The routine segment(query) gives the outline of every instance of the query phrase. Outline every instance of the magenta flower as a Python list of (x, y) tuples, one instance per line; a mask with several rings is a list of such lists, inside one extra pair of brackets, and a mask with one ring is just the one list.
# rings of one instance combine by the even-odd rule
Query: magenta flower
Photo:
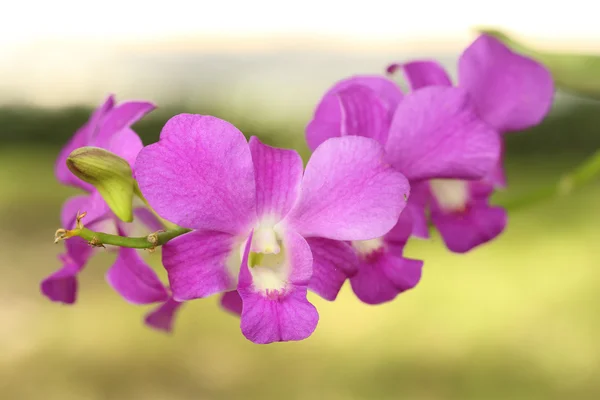
[(318, 311), (305, 297), (313, 271), (313, 255), (307, 241), (317, 237), (330, 242), (371, 239), (381, 236), (392, 228), (405, 204), (409, 189), (406, 179), (384, 162), (381, 144), (368, 138), (354, 137), (328, 139), (314, 152), (303, 175), (302, 160), (295, 151), (271, 148), (254, 137), (248, 143), (241, 132), (228, 122), (209, 116), (182, 114), (168, 120), (158, 142), (141, 150), (135, 165), (136, 177), (143, 194), (157, 213), (171, 222), (196, 230), (171, 240), (163, 248), (163, 259), (175, 300), (182, 301), (225, 293), (221, 303), (235, 313), (241, 301), (241, 330), (249, 340), (259, 343), (305, 339), (314, 331), (318, 321)]
[(407, 206), (394, 229), (381, 237), (366, 241), (353, 241), (350, 246), (329, 246), (326, 251), (320, 248), (326, 244), (321, 241), (309, 241), (314, 257), (314, 273), (309, 287), (327, 300), (335, 299), (346, 278), (350, 277), (352, 287), (357, 296), (366, 303), (375, 304), (391, 300), (398, 294), (415, 286), (421, 277), (422, 261), (403, 258), (403, 247), (410, 235), (428, 237), (428, 230), (425, 211), (429, 191), (423, 182), (436, 178), (475, 179), (483, 177), (493, 169), (499, 157), (500, 145), (497, 133), (479, 118), (465, 91), (457, 88), (436, 87), (426, 88), (403, 96), (397, 86), (385, 77), (352, 77), (340, 82), (327, 92), (317, 107), (313, 119), (307, 126), (307, 139), (312, 150), (328, 137), (357, 135), (375, 138), (385, 147), (386, 159), (411, 182), (411, 194)]
[[(104, 148), (120, 156), (132, 165), (143, 146), (140, 137), (129, 127), (156, 107), (149, 102), (125, 102), (115, 107), (113, 96), (109, 96), (105, 102), (94, 112), (86, 124), (76, 132), (74, 136), (61, 151), (56, 164), (56, 174), (59, 181), (64, 184), (81, 188), (89, 194), (76, 196), (66, 200), (61, 213), (62, 226), (68, 229), (74, 229), (76, 222), (76, 216), (79, 211), (86, 211), (85, 223), (88, 228), (109, 233), (118, 233), (123, 234), (133, 228), (132, 224), (125, 224), (116, 217), (93, 186), (77, 178), (66, 166), (66, 159), (74, 149), (84, 146), (92, 146)], [(168, 329), (171, 325), (170, 319), (178, 307), (169, 306), (173, 303), (167, 291), (151, 268), (144, 263), (135, 250), (122, 248), (119, 252), (117, 259), (107, 276), (109, 283), (127, 300), (136, 304), (149, 304), (158, 302), (163, 304), (147, 318), (147, 324), (161, 329)], [(66, 253), (59, 256), (63, 264), (62, 268), (44, 280), (41, 285), (41, 290), (50, 300), (67, 304), (74, 304), (77, 296), (77, 277), (95, 250), (79, 237), (73, 237), (66, 241)], [(135, 216), (152, 229), (156, 230), (157, 221), (147, 209), (139, 207), (135, 209)]]
[[(554, 89), (552, 77), (542, 64), (513, 52), (495, 38), (487, 35), (482, 35), (461, 54), (458, 66), (458, 86), (468, 92), (479, 115), (486, 123), (501, 133), (519, 131), (539, 124), (550, 110), (552, 104)], [(463, 253), (498, 236), (504, 230), (507, 220), (507, 214), (502, 208), (489, 205), (489, 198), (496, 187), (502, 187), (506, 184), (501, 160), (500, 159), (497, 167), (483, 180), (476, 182), (468, 182), (461, 180), (435, 180), (430, 182), (431, 219), (441, 234), (447, 246), (451, 251)], [(401, 68), (414, 91), (427, 86), (452, 86), (451, 80), (445, 70), (435, 61), (416, 61), (403, 64), (394, 64), (387, 68), (390, 73)]]

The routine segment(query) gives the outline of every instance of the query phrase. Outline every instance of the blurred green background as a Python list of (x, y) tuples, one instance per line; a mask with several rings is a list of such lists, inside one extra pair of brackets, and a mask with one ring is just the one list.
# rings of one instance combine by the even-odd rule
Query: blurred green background
[[(599, 254), (600, 187), (595, 184), (511, 214), (508, 230), (495, 241), (462, 256), (448, 253), (437, 235), (428, 241), (413, 240), (407, 250), (409, 256), (426, 259), (422, 284), (390, 303), (377, 306), (362, 305), (345, 286), (338, 300), (331, 303), (312, 296), (322, 318), (314, 335), (303, 342), (262, 346), (249, 343), (239, 332), (239, 319), (220, 310), (215, 298), (193, 301), (182, 307), (172, 336), (145, 329), (141, 320), (148, 309), (127, 304), (106, 285), (103, 277), (114, 256), (106, 251), (94, 258), (81, 276), (78, 304), (66, 307), (50, 302), (39, 293), (39, 281), (59, 267), (56, 257), (64, 244), (52, 244), (62, 202), (77, 191), (59, 186), (53, 175), (54, 162), (60, 147), (88, 117), (89, 106), (49, 109), (10, 104), (0, 108), (0, 302), (0, 398), (9, 400), (192, 399), (545, 399), (600, 399), (600, 281)], [(509, 190), (498, 198), (515, 196), (553, 182), (600, 147), (600, 104), (560, 94), (554, 110), (544, 123), (530, 131), (508, 136), (506, 149)], [(234, 112), (224, 101), (214, 102), (169, 102), (135, 126), (146, 144), (155, 141), (166, 119), (178, 112), (209, 113), (232, 121), (248, 135), (256, 135), (269, 144), (298, 149), (306, 157), (303, 129), (311, 114), (302, 111), (289, 123), (263, 118), (259, 114)], [(159, 268), (160, 251), (146, 257)]]

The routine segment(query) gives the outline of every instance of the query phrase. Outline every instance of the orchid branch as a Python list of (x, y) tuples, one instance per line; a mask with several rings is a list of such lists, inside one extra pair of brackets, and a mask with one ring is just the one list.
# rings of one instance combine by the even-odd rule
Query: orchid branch
[(76, 224), (76, 228), (71, 230), (59, 229), (55, 235), (55, 243), (74, 237), (80, 237), (88, 242), (91, 246), (98, 247), (104, 247), (104, 245), (112, 245), (122, 247), (154, 250), (157, 247), (165, 244), (176, 237), (192, 231), (190, 229), (179, 227), (167, 230), (155, 232), (143, 237), (131, 237), (116, 235), (93, 231), (84, 227), (81, 221), (86, 214), (85, 212), (77, 215)]

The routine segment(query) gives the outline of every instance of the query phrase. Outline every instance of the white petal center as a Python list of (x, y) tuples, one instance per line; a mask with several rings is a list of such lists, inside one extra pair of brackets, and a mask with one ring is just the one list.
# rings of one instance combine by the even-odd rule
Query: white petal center
[(463, 211), (467, 205), (469, 198), (468, 182), (463, 180), (435, 179), (429, 182), (432, 193), (441, 208), (446, 211)]
[(368, 240), (360, 241), (353, 241), (352, 244), (353, 248), (362, 256), (365, 256), (375, 252), (383, 248), (384, 244), (382, 238), (377, 238)]
[(284, 292), (288, 286), (288, 279), (291, 269), (290, 261), (280, 233), (267, 224), (262, 223), (255, 231), (249, 257), (249, 268), (252, 275), (255, 290), (267, 296), (272, 294)]

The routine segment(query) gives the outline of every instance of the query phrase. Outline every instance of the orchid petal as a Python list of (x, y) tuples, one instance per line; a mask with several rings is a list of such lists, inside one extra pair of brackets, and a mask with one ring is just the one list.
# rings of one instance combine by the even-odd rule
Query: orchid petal
[(127, 301), (134, 304), (148, 304), (165, 301), (169, 298), (168, 292), (154, 271), (144, 262), (135, 249), (129, 248), (120, 248), (118, 258), (109, 270), (106, 278), (111, 287), (121, 295)]
[(384, 103), (373, 90), (367, 87), (356, 85), (344, 89), (336, 94), (340, 102), (342, 112), (341, 125), (341, 136), (352, 135), (369, 137), (376, 140), (384, 146), (387, 139), (391, 119), (389, 113)]
[(167, 332), (171, 332), (173, 328), (174, 320), (179, 309), (184, 304), (171, 298), (169, 299), (154, 309), (145, 316), (145, 324), (155, 329)]
[(59, 182), (63, 184), (78, 187), (87, 191), (93, 191), (93, 186), (79, 179), (68, 169), (66, 161), (70, 153), (74, 150), (80, 147), (86, 146), (91, 144), (92, 138), (99, 123), (112, 108), (114, 105), (114, 96), (109, 96), (102, 105), (93, 112), (89, 119), (82, 127), (78, 129), (74, 135), (60, 152), (55, 167), (55, 173)]
[[(412, 234), (413, 236), (425, 239), (429, 238), (429, 226), (426, 211), (427, 204), (430, 198), (430, 195), (427, 182), (417, 183), (419, 182), (411, 184), (411, 193), (406, 206), (402, 214), (406, 214), (410, 218), (412, 227)], [(401, 215), (400, 219), (402, 219), (402, 215)]]
[(115, 96), (112, 94), (105, 99), (104, 103), (95, 110), (90, 117), (88, 122), (90, 129), (87, 131), (86, 142), (87, 145), (91, 145), (95, 141), (102, 126), (102, 125), (111, 111), (114, 110), (115, 104)]
[(252, 238), (252, 234), (246, 245), (240, 269), (238, 292), (242, 300), (243, 306), (241, 317), (241, 329), (244, 336), (255, 343), (264, 344), (279, 341), (286, 341), (301, 340), (310, 336), (316, 327), (319, 318), (317, 310), (306, 298), (308, 285), (312, 272), (312, 259), (310, 248), (305, 240), (299, 235), (292, 231), (287, 231), (284, 240), (288, 252), (291, 269), (289, 277), (288, 285), (285, 289), (273, 293), (260, 291), (254, 284), (252, 274), (249, 269), (248, 261)]
[(78, 263), (66, 254), (58, 256), (63, 263), (63, 267), (42, 281), (40, 288), (43, 294), (52, 301), (67, 304), (72, 304), (76, 301), (78, 285), (77, 276), (85, 264)]
[[(396, 83), (385, 77), (377, 75), (364, 75), (362, 76), (354, 76), (338, 82), (326, 93), (318, 105), (313, 118), (306, 128), (306, 138), (310, 149), (314, 151), (318, 146), (326, 140), (333, 137), (337, 137), (342, 135), (342, 104), (338, 95), (341, 92), (351, 87), (360, 87), (364, 89), (371, 89), (364, 91), (369, 93), (369, 97), (375, 96), (380, 104), (386, 111), (386, 116), (385, 120), (389, 122), (395, 109), (402, 99), (403, 95)], [(380, 136), (383, 134), (380, 130), (375, 130), (375, 136)]]
[(313, 257), (313, 273), (309, 285), (309, 289), (325, 299), (331, 301), (335, 300), (341, 288), (348, 277), (352, 276), (357, 272), (358, 266), (358, 259), (355, 252), (350, 245), (345, 242), (321, 238), (308, 238), (307, 241), (310, 247)]
[(108, 143), (113, 142), (113, 136), (120, 133), (124, 130), (130, 130), (129, 127), (137, 122), (148, 113), (154, 110), (156, 106), (150, 102), (138, 101), (128, 101), (120, 104), (111, 110), (106, 116), (94, 139), (94, 145), (98, 147), (108, 148)]
[(423, 262), (419, 260), (407, 259), (393, 254), (389, 252), (385, 252), (372, 258), (363, 259), (359, 266), (357, 274), (350, 278), (351, 285), (354, 292), (360, 300), (368, 304), (379, 304), (393, 300), (397, 295), (416, 286), (420, 280)]
[(338, 97), (334, 93), (325, 95), (316, 108), (313, 119), (309, 123), (306, 128), (306, 140), (309, 148), (313, 151), (322, 143), (328, 139), (341, 136), (341, 131), (342, 111), (340, 102)]
[(500, 136), (478, 117), (467, 93), (459, 88), (433, 86), (420, 89), (407, 95), (397, 109), (391, 126), (386, 148), (389, 161), (411, 181), (439, 178), (478, 179), (486, 175), (495, 167), (500, 155)]
[(146, 147), (139, 153), (135, 166), (135, 175), (142, 193), (153, 208), (162, 217), (178, 225), (196, 229), (211, 230), (239, 234), (246, 231), (256, 220), (256, 200), (254, 170), (249, 147), (242, 133), (230, 123), (211, 116), (180, 114), (170, 119), (163, 128), (159, 142)]
[(279, 149), (263, 144), (257, 137), (251, 137), (249, 144), (255, 171), (256, 189), (256, 210), (259, 218), (269, 218), (276, 222), (286, 215), (293, 205), (299, 192), (303, 169), (303, 163), (298, 153), (292, 150)]
[(373, 139), (355, 136), (347, 136), (340, 138), (331, 138), (318, 147), (307, 164), (299, 198), (297, 202), (284, 221), (289, 226), (305, 237), (320, 237), (338, 240), (365, 240), (380, 237), (393, 227), (406, 203), (410, 188), (407, 179), (385, 162), (383, 147)]
[(502, 133), (522, 130), (539, 124), (550, 110), (553, 100), (554, 86), (551, 74), (543, 65), (532, 59), (513, 52), (498, 40), (485, 34), (478, 37), (464, 52), (461, 56), (458, 64), (459, 76), (459, 84), (469, 92), (480, 115), (486, 122)]
[(221, 295), (220, 303), (223, 308), (228, 311), (239, 316), (241, 315), (243, 306), (242, 299), (236, 289), (232, 291), (226, 292)]
[(155, 214), (148, 209), (144, 207), (136, 207), (133, 211), (135, 218), (139, 220), (150, 232), (155, 232), (165, 228), (162, 223)]
[(488, 199), (493, 191), (493, 185), (480, 182), (472, 182), (469, 186), (471, 198), (464, 210), (454, 212), (443, 210), (434, 198), (431, 207), (431, 219), (439, 232), (449, 250), (458, 253), (464, 253), (495, 238), (502, 233), (507, 223), (507, 212), (500, 207), (488, 205)]
[(227, 266), (229, 257), (235, 257), (237, 251), (237, 261), (239, 261), (239, 249), (235, 248), (236, 241), (234, 237), (226, 233), (211, 231), (194, 231), (175, 238), (164, 245), (162, 259), (164, 267), (167, 271), (171, 289), (175, 300), (181, 301), (207, 297), (214, 294), (235, 289), (235, 276), (230, 273)]
[(443, 67), (436, 61), (424, 61), (415, 61), (402, 64), (402, 70), (413, 91), (428, 86), (452, 86), (452, 81)]
[(68, 199), (63, 205), (61, 212), (61, 223), (64, 229), (71, 229), (75, 228), (77, 214), (85, 212), (86, 214), (82, 221), (86, 225), (91, 225), (101, 220), (111, 217), (110, 210), (98, 192), (94, 192), (90, 195), (84, 195), (74, 196)]
[(351, 86), (359, 85), (367, 87), (375, 92), (381, 100), (382, 99), (391, 117), (396, 107), (403, 100), (403, 95), (398, 85), (392, 80), (384, 76), (378, 75), (358, 75), (343, 80), (337, 83), (328, 93), (333, 93), (341, 91)]
[(129, 128), (126, 128), (112, 135), (103, 148), (113, 153), (127, 161), (131, 167), (133, 167), (137, 156), (143, 147), (143, 143), (138, 134)]

